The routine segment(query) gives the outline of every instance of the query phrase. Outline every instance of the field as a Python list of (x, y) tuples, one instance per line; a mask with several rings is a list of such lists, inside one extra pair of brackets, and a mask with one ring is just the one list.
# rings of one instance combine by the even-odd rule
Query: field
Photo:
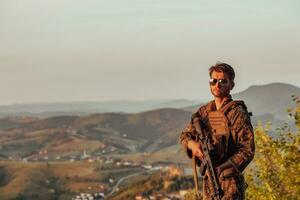
[(51, 199), (55, 198), (62, 199), (66, 199), (81, 192), (97, 192), (101, 191), (104, 192), (110, 190), (113, 183), (109, 183), (108, 179), (118, 179), (126, 175), (140, 171), (138, 168), (118, 168), (110, 166), (106, 166), (100, 163), (90, 163), (86, 161), (64, 162), (40, 162), (24, 163), (16, 161), (0, 161), (0, 200), (9, 199), (18, 199), (22, 198), (35, 199)]

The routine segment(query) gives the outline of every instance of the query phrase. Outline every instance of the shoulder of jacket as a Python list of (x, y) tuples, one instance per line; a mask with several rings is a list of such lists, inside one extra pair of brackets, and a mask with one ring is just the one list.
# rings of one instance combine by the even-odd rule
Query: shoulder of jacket
[(243, 121), (247, 119), (250, 119), (251, 113), (248, 112), (247, 107), (243, 101), (237, 101), (237, 102), (228, 113), (228, 115), (227, 115), (230, 121), (234, 122), (238, 118)]
[(250, 114), (249, 113), (247, 110), (247, 107), (241, 106), (236, 106), (232, 111), (231, 117), (229, 119), (233, 131), (238, 132), (243, 127), (252, 127)]

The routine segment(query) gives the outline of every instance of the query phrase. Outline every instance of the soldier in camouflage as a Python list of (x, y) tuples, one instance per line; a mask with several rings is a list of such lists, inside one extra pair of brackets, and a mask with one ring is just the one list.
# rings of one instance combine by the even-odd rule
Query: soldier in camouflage
[[(233, 68), (229, 65), (225, 63), (218, 63), (209, 69), (210, 81), (210, 89), (214, 99), (207, 104), (200, 107), (197, 112), (203, 121), (207, 123), (207, 128), (213, 139), (213, 145), (217, 152), (217, 156), (214, 156), (213, 162), (220, 186), (223, 192), (222, 196), (222, 200), (244, 199), (246, 186), (242, 172), (251, 161), (253, 159), (255, 150), (253, 128), (250, 119), (250, 113), (248, 113), (247, 108), (243, 101), (233, 101), (230, 92), (234, 86), (234, 82), (235, 74)], [(198, 165), (204, 157), (200, 147), (200, 143), (197, 141), (199, 138), (191, 120), (180, 135), (180, 141), (190, 159), (193, 155), (198, 158)], [(208, 200), (213, 199), (212, 194), (213, 189), (207, 173), (203, 178), (203, 199)]]

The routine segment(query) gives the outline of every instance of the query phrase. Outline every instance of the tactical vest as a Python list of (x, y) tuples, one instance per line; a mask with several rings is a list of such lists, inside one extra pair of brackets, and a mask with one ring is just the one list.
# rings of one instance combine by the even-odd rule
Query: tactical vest
[[(206, 125), (206, 129), (209, 133), (211, 135), (214, 148), (214, 152), (218, 155), (216, 155), (217, 159), (217, 163), (221, 162), (227, 159), (230, 155), (228, 154), (229, 149), (229, 145), (228, 145), (230, 140), (234, 140), (231, 131), (230, 117), (228, 114), (230, 110), (232, 110), (237, 107), (243, 107), (247, 113), (247, 108), (243, 101), (235, 100), (236, 101), (231, 101), (224, 106), (220, 109), (215, 111), (209, 112), (208, 112), (206, 117), (204, 121)], [(232, 114), (234, 113), (230, 113), (230, 115)], [(231, 149), (233, 148), (231, 145)]]

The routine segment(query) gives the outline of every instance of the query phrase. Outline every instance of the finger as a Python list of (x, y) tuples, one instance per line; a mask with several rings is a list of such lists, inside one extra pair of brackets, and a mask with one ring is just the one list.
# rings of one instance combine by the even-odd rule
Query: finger
[(203, 155), (203, 154), (201, 150), (199, 150), (199, 153), (202, 157)]
[(202, 159), (203, 157), (203, 153), (202, 155), (201, 151), (196, 151), (196, 156)]
[(198, 151), (196, 152), (198, 157), (204, 158), (203, 157), (203, 155), (201, 151), (200, 150), (196, 150)]
[(199, 155), (198, 151), (194, 150), (196, 151), (193, 151), (193, 156), (194, 154), (197, 158)]

